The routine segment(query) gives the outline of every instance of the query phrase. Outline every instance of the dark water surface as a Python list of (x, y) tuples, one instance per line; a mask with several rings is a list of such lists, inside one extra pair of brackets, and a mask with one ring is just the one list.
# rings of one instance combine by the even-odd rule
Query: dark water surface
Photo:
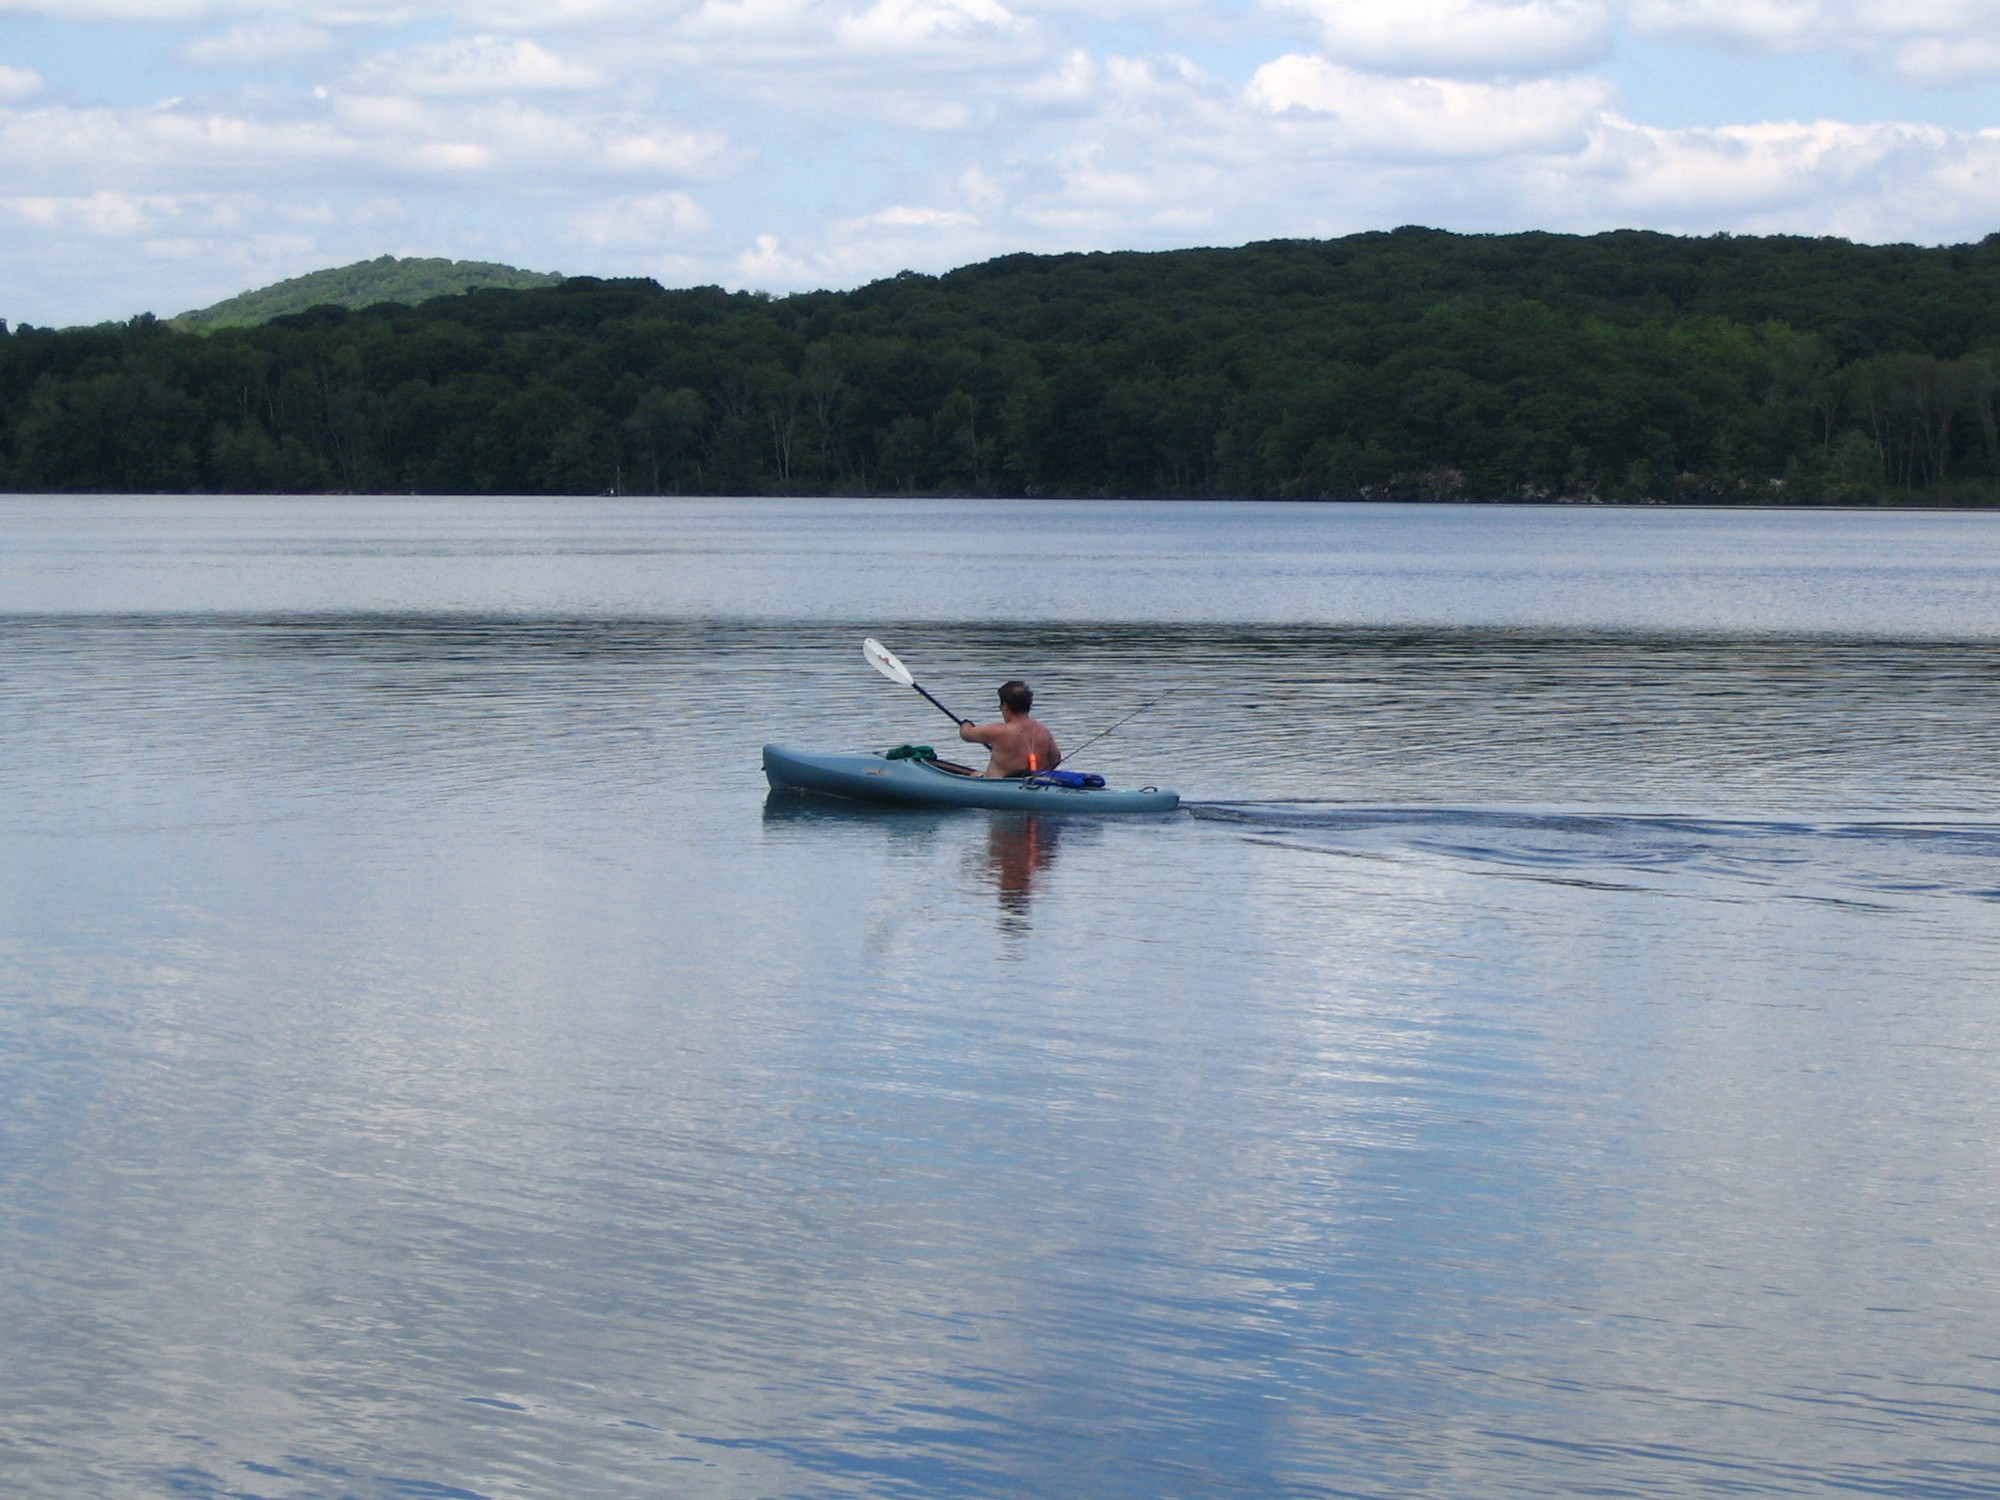
[[(1536, 511), (1459, 508), (9, 499), (0, 513), (0, 1493), (30, 1497), (2000, 1495), (2000, 516)], [(1175, 695), (1082, 757), (1120, 780), (1177, 784), (1194, 805), (1174, 819), (1075, 824), (859, 809), (764, 794), (758, 744), (881, 745), (951, 728), (861, 662), (860, 634), (880, 634), (947, 700), (983, 709), (1000, 677), (1030, 675), (1059, 736), (1073, 744), (1163, 690)]]

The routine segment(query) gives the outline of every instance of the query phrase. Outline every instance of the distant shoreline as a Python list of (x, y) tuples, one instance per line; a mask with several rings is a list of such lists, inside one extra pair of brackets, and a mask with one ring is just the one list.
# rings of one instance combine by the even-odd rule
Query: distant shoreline
[(333, 499), (380, 500), (439, 500), (500, 503), (526, 501), (574, 502), (621, 501), (769, 503), (826, 502), (877, 502), (1071, 505), (1075, 504), (1353, 506), (1388, 506), (1444, 510), (1659, 511), (1747, 512), (1930, 513), (2000, 512), (2000, 498), (1975, 503), (1903, 502), (1733, 502), (1613, 500), (1430, 500), (1386, 497), (1062, 496), (983, 495), (932, 493), (810, 494), (739, 494), (723, 492), (676, 494), (483, 493), (374, 491), (48, 491), (0, 490), (0, 498), (61, 501), (155, 499), (319, 501)]
[[(1437, 503), (1979, 509), (2000, 507), (2000, 238), (1938, 249), (1782, 236), (1685, 238), (1651, 233), (1466, 235), (1411, 228), (1326, 241), (1275, 241), (1233, 249), (1005, 257), (936, 277), (908, 272), (855, 290), (779, 297), (585, 277), (527, 286), (478, 285), (410, 305), (393, 299), (469, 277), (530, 277), (505, 267), (389, 261), (325, 274), (326, 296), (381, 297), (196, 333), (150, 317), (90, 329), (0, 331), (0, 486), (14, 492), (1106, 496)], [(253, 295), (236, 312), (316, 294), (296, 284)]]

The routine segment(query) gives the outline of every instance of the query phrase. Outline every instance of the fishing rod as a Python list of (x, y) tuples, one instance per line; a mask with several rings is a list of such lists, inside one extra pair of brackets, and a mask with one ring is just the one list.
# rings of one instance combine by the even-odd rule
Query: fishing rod
[(1102, 739), (1163, 700), (1170, 693), (1162, 693), (1137, 708), (1116, 722), (1065, 754), (1064, 760), (1072, 760), (1084, 749)]

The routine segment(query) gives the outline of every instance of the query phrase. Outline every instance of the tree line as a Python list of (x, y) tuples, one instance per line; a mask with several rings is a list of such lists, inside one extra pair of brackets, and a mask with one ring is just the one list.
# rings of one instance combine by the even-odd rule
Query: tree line
[(2000, 502), (2000, 235), (1961, 247), (1863, 246), (1832, 239), (1649, 234), (1470, 236), (1410, 228), (1328, 241), (1277, 241), (1224, 250), (1007, 257), (935, 277), (908, 273), (854, 290), (779, 297), (583, 277), (532, 290), (479, 289), (410, 306), (322, 307), (255, 326), (196, 333), (151, 318), (61, 331), (20, 326), (0, 337), (0, 486), (12, 491), (995, 495), (1988, 504)]

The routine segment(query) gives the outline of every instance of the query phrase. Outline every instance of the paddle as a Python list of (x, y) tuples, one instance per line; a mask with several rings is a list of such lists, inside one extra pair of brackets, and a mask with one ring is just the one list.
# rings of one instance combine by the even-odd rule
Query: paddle
[(904, 686), (911, 687), (957, 724), (972, 722), (963, 719), (948, 708), (915, 681), (913, 675), (895, 655), (872, 637), (863, 642), (864, 657), (883, 675)]

